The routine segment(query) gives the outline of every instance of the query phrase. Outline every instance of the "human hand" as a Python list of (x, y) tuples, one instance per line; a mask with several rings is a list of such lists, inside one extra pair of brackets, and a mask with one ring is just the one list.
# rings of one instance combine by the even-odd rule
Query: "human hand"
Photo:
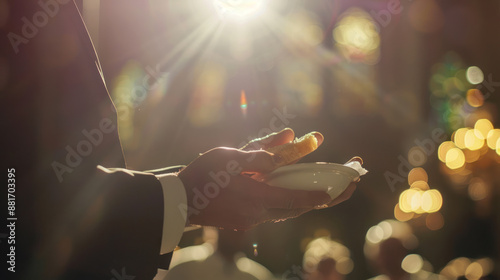
[[(188, 205), (188, 224), (201, 225), (235, 229), (248, 229), (258, 224), (270, 221), (279, 221), (298, 216), (313, 209), (332, 206), (349, 198), (356, 187), (353, 183), (340, 197), (332, 201), (327, 193), (319, 191), (290, 190), (271, 186), (248, 177), (247, 173), (265, 173), (273, 171), (277, 166), (272, 154), (262, 150), (247, 151), (231, 148), (215, 148), (201, 155), (178, 174), (186, 189)], [(286, 143), (294, 139), (294, 134), (292, 130), (288, 129), (253, 142), (257, 142), (264, 148)]]
[[(273, 147), (291, 142), (295, 139), (295, 135), (294, 131), (290, 128), (286, 128), (282, 130), (282, 131), (270, 134), (264, 137), (252, 140), (240, 149), (247, 151), (258, 150), (266, 150)], [(349, 199), (352, 195), (356, 189), (356, 185), (353, 181), (346, 189), (342, 194), (333, 200), (328, 203), (323, 205), (319, 205), (315, 207), (317, 209), (330, 207), (338, 204)], [(318, 148), (324, 141), (324, 137), (321, 133), (313, 133), (316, 138), (318, 142)], [(354, 160), (362, 162), (359, 157), (354, 157), (347, 162), (350, 162)], [(275, 158), (275, 162), (280, 160)], [(292, 163), (293, 164), (300, 160), (300, 159)]]

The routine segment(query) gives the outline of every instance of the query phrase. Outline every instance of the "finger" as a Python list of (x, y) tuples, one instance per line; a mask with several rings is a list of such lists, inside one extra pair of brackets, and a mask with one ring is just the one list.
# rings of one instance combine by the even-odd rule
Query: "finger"
[[(317, 132), (311, 132), (316, 139), (317, 141), (317, 145), (318, 147), (322, 144), (324, 140), (324, 136), (321, 133)], [(306, 156), (307, 155), (305, 155), (286, 165), (296, 164), (295, 163), (299, 162), (302, 158)], [(313, 150), (312, 152), (314, 152)]]
[(264, 137), (252, 140), (248, 144), (240, 149), (248, 151), (251, 150), (268, 149), (268, 148), (287, 143), (293, 141), (295, 135), (293, 130), (289, 128), (282, 129), (282, 131), (270, 134)]
[(328, 202), (328, 207), (330, 207), (341, 203), (349, 199), (352, 195), (356, 189), (356, 185), (355, 183), (351, 183), (342, 194), (329, 203)]

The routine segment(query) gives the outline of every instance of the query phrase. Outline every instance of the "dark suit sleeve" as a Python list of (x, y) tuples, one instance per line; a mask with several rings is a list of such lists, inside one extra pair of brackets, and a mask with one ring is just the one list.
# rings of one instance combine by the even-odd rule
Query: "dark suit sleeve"
[(111, 170), (99, 167), (96, 171), (96, 185), (86, 189), (87, 194), (95, 190), (95, 196), (89, 200), (94, 202), (88, 205), (88, 216), (81, 219), (87, 227), (77, 231), (73, 237), (77, 242), (76, 253), (72, 258), (66, 278), (71, 279), (87, 276), (91, 279), (110, 279), (114, 277), (127, 275), (136, 279), (152, 279), (156, 273), (159, 260), (159, 251), (161, 244), (163, 221), (163, 197), (161, 185), (154, 175), (123, 170)]

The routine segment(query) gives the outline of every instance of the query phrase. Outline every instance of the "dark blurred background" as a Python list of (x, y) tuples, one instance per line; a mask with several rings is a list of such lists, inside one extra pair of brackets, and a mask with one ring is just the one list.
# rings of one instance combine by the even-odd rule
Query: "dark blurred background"
[[(85, 0), (80, 6), (102, 64), (107, 85), (119, 114), (120, 133), (129, 168), (143, 170), (188, 163), (200, 153), (217, 146), (238, 147), (249, 140), (286, 127), (294, 128), (297, 136), (313, 131), (323, 132), (325, 141), (318, 151), (304, 158), (303, 162), (344, 162), (356, 155), (362, 157), (369, 172), (358, 185), (358, 189), (350, 200), (333, 208), (313, 212), (279, 224), (266, 224), (247, 232), (248, 242), (245, 253), (280, 277), (293, 266), (301, 266), (306, 243), (316, 237), (329, 236), (349, 248), (354, 266), (347, 279), (366, 279), (379, 273), (365, 261), (363, 249), (368, 229), (386, 219), (397, 219), (410, 225), (420, 244), (412, 251), (430, 262), (437, 274), (452, 260), (462, 256), (472, 259), (486, 258), (494, 260), (496, 271), (490, 273), (489, 280), (499, 276), (500, 228), (499, 194), (500, 186), (500, 127), (498, 113), (500, 89), (500, 2), (496, 0), (471, 1), (461, 0), (377, 0), (253, 1)], [(428, 175), (428, 188), (438, 191), (439, 197), (430, 202), (432, 206), (412, 205), (400, 197), (416, 179), (408, 178), (408, 172), (418, 166)], [(200, 231), (185, 233), (180, 247), (201, 243)], [(258, 256), (253, 255), (253, 243), (258, 244)], [(423, 193), (427, 188), (415, 188)]]

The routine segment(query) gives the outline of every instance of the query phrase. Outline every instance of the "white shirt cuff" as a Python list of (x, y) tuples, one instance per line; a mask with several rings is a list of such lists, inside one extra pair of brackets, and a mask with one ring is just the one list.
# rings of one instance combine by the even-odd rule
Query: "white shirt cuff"
[(187, 199), (185, 190), (182, 182), (175, 174), (163, 174), (161, 175), (156, 175), (162, 186), (164, 201), (164, 211), (163, 230), (160, 254), (164, 254), (172, 251), (175, 249), (181, 238), (185, 228), (187, 213)]

